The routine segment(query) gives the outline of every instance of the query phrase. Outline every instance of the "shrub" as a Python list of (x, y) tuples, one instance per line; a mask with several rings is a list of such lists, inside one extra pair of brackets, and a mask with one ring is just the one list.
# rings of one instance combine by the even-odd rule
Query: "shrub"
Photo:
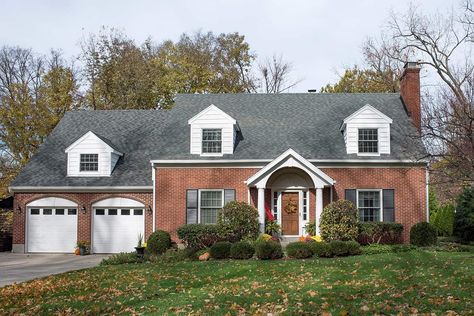
[(201, 224), (188, 224), (178, 228), (177, 233), (178, 237), (184, 242), (187, 247), (193, 249), (198, 250), (212, 246), (215, 243), (224, 239), (217, 225)]
[(398, 223), (382, 222), (362, 222), (358, 224), (358, 234), (357, 241), (361, 244), (391, 244), (400, 243), (402, 239), (403, 225)]
[(176, 249), (172, 248), (174, 249), (169, 249), (161, 255), (159, 256), (148, 256), (147, 259), (152, 262), (163, 263), (171, 263), (192, 260), (196, 259), (195, 251), (194, 250), (190, 248), (180, 249)]
[(474, 249), (472, 246), (464, 245), (458, 243), (444, 242), (440, 242), (438, 245), (426, 247), (422, 249), (430, 251), (451, 252), (465, 252), (474, 251)]
[(323, 210), (320, 221), (320, 229), (322, 238), (327, 241), (340, 240), (355, 240), (358, 234), (357, 217), (357, 209), (350, 201), (344, 200), (339, 200), (330, 204)]
[(150, 235), (147, 241), (147, 247), (146, 249), (147, 253), (154, 255), (161, 254), (171, 247), (171, 238), (169, 233), (161, 230), (157, 230)]
[(311, 250), (314, 256), (321, 257), (330, 257), (332, 256), (331, 249), (328, 243), (324, 242), (310, 242), (312, 243), (307, 243), (308, 246)]
[(452, 236), (453, 232), (454, 219), (455, 209), (452, 204), (445, 204), (437, 209), (437, 210), (430, 214), (430, 223), (436, 228), (438, 236), (446, 236), (444, 237)]
[(136, 253), (134, 252), (127, 253), (123, 252), (120, 253), (116, 254), (115, 254), (103, 259), (102, 260), (100, 264), (101, 265), (115, 265), (131, 263), (137, 263), (142, 262), (145, 260), (142, 258), (138, 257)]
[(262, 260), (277, 259), (282, 258), (283, 254), (282, 248), (280, 243), (273, 241), (269, 240), (271, 241), (258, 241), (255, 246), (255, 250), (257, 258)]
[(217, 224), (220, 228), (222, 233), (226, 236), (227, 240), (235, 242), (244, 239), (251, 240), (255, 240), (259, 233), (258, 210), (244, 202), (231, 201), (224, 206), (218, 215)]
[(292, 242), (287, 245), (286, 248), (287, 255), (292, 258), (301, 259), (305, 259), (310, 257), (314, 255), (313, 254), (311, 247), (310, 249), (309, 243), (303, 242)]
[(474, 241), (474, 187), (466, 187), (459, 197), (457, 202), (457, 206), (456, 211), (454, 218), (454, 235), (458, 237), (461, 241), (466, 243)]
[(360, 245), (355, 241), (344, 241), (334, 240), (329, 243), (330, 251), (332, 256), (344, 256), (359, 255), (361, 252)]
[(280, 234), (281, 228), (279, 224), (278, 224), (276, 220), (267, 220), (265, 223), (265, 233), (271, 235), (276, 235)]
[(225, 259), (229, 258), (232, 245), (230, 242), (226, 241), (221, 241), (223, 242), (217, 242), (213, 245), (211, 246), (210, 250), (210, 254), (211, 258), (218, 259)]
[(430, 224), (426, 222), (420, 222), (414, 225), (413, 225), (410, 231), (410, 243), (417, 246), (428, 246), (433, 245), (437, 243), (437, 232), (435, 228)]
[(386, 253), (390, 253), (394, 252), (393, 248), (391, 245), (381, 244), (371, 244), (361, 248), (363, 254), (371, 255), (374, 254)]
[(316, 225), (315, 221), (309, 221), (305, 226), (305, 232), (310, 235), (313, 236), (317, 235), (316, 234)]
[(255, 252), (255, 250), (254, 246), (250, 243), (246, 241), (239, 241), (241, 242), (234, 243), (231, 248), (230, 250), (230, 254), (231, 258), (238, 259), (248, 259), (252, 258)]

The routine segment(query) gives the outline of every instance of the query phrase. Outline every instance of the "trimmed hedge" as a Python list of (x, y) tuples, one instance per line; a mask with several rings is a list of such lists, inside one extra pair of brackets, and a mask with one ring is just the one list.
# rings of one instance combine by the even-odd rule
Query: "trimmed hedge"
[(332, 257), (331, 250), (331, 249), (328, 243), (324, 242), (311, 242), (306, 244), (308, 245), (308, 246), (311, 250), (314, 256), (319, 257)]
[(364, 245), (371, 244), (392, 244), (401, 243), (402, 239), (403, 225), (398, 223), (382, 222), (362, 222), (358, 224), (358, 235), (357, 240), (360, 244)]
[(171, 247), (171, 238), (169, 233), (165, 231), (159, 230), (157, 230), (150, 235), (147, 241), (147, 247), (146, 249), (147, 253), (152, 254), (152, 255), (163, 254), (168, 249)]
[(289, 258), (304, 259), (309, 258), (313, 256), (313, 252), (311, 248), (308, 243), (302, 242), (291, 242), (293, 243), (289, 243), (286, 247), (286, 252)]
[(224, 239), (218, 226), (217, 225), (201, 224), (188, 224), (178, 228), (177, 233), (178, 237), (184, 242), (187, 247), (197, 250), (210, 247), (215, 243)]
[(332, 256), (349, 256), (362, 254), (361, 253), (360, 245), (355, 241), (331, 241), (329, 244), (330, 249)]
[(230, 257), (234, 259), (248, 259), (252, 258), (255, 252), (255, 249), (253, 245), (246, 241), (239, 241), (241, 242), (234, 243), (231, 248), (230, 251)]
[(213, 245), (211, 246), (210, 250), (210, 254), (211, 258), (216, 259), (225, 259), (229, 258), (231, 250), (232, 245), (230, 242), (226, 241), (221, 241), (223, 242), (217, 242)]
[(413, 225), (410, 231), (410, 243), (417, 246), (429, 246), (437, 244), (437, 231), (435, 227), (427, 222), (420, 222), (414, 225)]
[(357, 209), (352, 202), (345, 200), (339, 200), (329, 204), (329, 205), (325, 207), (321, 215), (320, 226), (321, 236), (325, 241), (342, 240), (355, 240), (358, 235), (358, 220), (357, 222), (358, 213)]
[(275, 259), (279, 259), (282, 258), (283, 254), (282, 248), (280, 243), (274, 241), (268, 240), (270, 241), (260, 241), (256, 242), (255, 250), (257, 258), (263, 260)]

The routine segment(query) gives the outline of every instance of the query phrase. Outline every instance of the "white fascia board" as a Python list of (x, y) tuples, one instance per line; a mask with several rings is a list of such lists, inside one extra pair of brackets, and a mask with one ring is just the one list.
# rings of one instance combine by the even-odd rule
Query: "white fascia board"
[(188, 124), (191, 124), (196, 120), (203, 116), (208, 112), (213, 109), (217, 110), (218, 111), (226, 117), (231, 123), (235, 125), (236, 124), (236, 120), (226, 113), (213, 104), (211, 104), (211, 105), (190, 119), (188, 120)]
[(367, 104), (361, 108), (343, 120), (343, 124), (345, 124), (360, 113), (365, 110), (369, 110), (375, 113), (390, 124), (394, 121), (389, 117), (375, 108), (369, 104)]
[(84, 139), (90, 135), (92, 135), (98, 140), (108, 147), (112, 153), (114, 153), (120, 156), (123, 156), (123, 153), (120, 152), (115, 149), (108, 144), (104, 142), (101, 138), (91, 131), (89, 131), (86, 133), (77, 140), (72, 144), (65, 149), (66, 154), (67, 153), (73, 149), (76, 146), (81, 143)]
[[(196, 159), (178, 159), (176, 160), (150, 160), (151, 165), (162, 164), (225, 164), (229, 164), (236, 163), (234, 164), (257, 163), (268, 163), (273, 161), (275, 159), (224, 159), (208, 160), (204, 159), (200, 160)], [(417, 164), (426, 164), (429, 162), (426, 160), (394, 159), (388, 160), (384, 160), (380, 159), (376, 160), (364, 159), (307, 159), (307, 161), (314, 163), (344, 163), (365, 164), (369, 163), (386, 164), (406, 163)]]
[(53, 186), (49, 187), (45, 186), (13, 186), (8, 188), (11, 193), (18, 192), (98, 192), (96, 191), (103, 192), (119, 191), (124, 192), (134, 192), (143, 191), (148, 192), (153, 190), (153, 186)]

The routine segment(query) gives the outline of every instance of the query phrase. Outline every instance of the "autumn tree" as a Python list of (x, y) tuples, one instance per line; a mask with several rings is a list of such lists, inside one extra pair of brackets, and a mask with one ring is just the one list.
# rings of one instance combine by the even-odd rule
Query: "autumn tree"
[(268, 58), (263, 63), (259, 65), (258, 71), (260, 79), (259, 86), (260, 90), (266, 93), (277, 93), (286, 92), (297, 85), (301, 80), (291, 78), (291, 73), (293, 69), (292, 64), (284, 60), (281, 56), (273, 55), (272, 59)]
[(0, 51), (0, 172), (1, 176), (0, 189), (0, 195), (6, 194), (6, 188), (18, 171), (36, 151), (67, 110), (75, 109), (80, 103), (77, 80), (74, 69), (63, 60), (58, 52), (51, 52), (49, 57), (37, 56), (30, 50), (13, 47), (3, 47)]

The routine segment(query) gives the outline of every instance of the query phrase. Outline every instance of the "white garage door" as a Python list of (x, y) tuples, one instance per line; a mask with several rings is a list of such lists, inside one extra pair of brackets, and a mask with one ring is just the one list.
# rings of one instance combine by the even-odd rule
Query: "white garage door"
[[(76, 246), (77, 238), (77, 208), (74, 204), (67, 200), (54, 198), (49, 198), (36, 201), (27, 206), (27, 252), (56, 252), (73, 253)], [(45, 203), (50, 206), (39, 206)], [(62, 204), (64, 206), (57, 206)]]
[(107, 253), (132, 252), (137, 245), (139, 235), (144, 235), (144, 210), (143, 206), (125, 207), (115, 207), (94, 207), (93, 227), (93, 240), (92, 247), (94, 253)]

